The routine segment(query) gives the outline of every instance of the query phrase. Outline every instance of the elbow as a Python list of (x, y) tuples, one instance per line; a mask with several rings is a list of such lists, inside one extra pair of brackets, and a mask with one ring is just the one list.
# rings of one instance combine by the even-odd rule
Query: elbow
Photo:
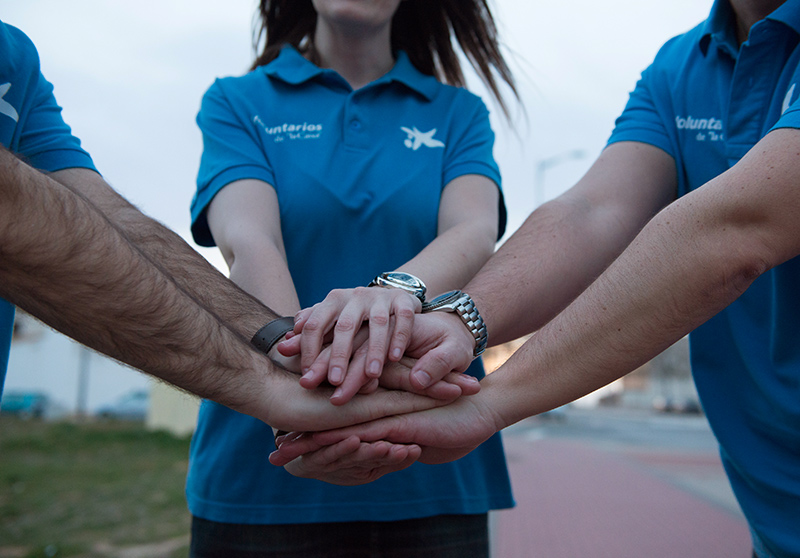
[(764, 257), (760, 255), (753, 255), (755, 256), (741, 258), (729, 271), (724, 278), (723, 283), (723, 288), (729, 293), (731, 300), (734, 300), (743, 294), (756, 279), (767, 271), (772, 267)]

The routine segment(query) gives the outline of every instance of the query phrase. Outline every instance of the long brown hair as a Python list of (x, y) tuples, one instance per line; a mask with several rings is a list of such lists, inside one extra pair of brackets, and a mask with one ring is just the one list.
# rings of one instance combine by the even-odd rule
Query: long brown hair
[[(433, 76), (445, 83), (461, 87), (466, 85), (458, 55), (453, 44), (453, 38), (482, 80), (491, 91), (504, 113), (508, 116), (508, 109), (499, 88), (496, 75), (507, 84), (515, 98), (519, 100), (514, 78), (499, 48), (496, 25), (486, 0), (406, 0), (400, 3), (392, 22), (391, 38), (393, 51), (403, 50), (417, 69), (424, 74)], [(316, 13), (311, 0), (260, 0), (254, 26), (253, 43), (256, 56), (252, 70), (275, 59), (283, 45), (290, 44), (303, 52), (313, 49), (313, 40), (316, 24)]]

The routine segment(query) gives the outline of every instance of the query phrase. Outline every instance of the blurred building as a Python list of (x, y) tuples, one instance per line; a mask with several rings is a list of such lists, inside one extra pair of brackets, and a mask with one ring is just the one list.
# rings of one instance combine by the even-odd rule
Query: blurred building
[(67, 337), (51, 329), (23, 311), (17, 308), (7, 375), (4, 390), (44, 393), (64, 415), (91, 415), (99, 408), (116, 400), (129, 392), (148, 388), (151, 380), (143, 374), (115, 361), (88, 349)]

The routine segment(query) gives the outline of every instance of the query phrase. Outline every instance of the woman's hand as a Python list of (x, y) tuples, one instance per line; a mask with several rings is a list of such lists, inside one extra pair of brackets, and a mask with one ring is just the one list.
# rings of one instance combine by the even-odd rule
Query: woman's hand
[[(340, 289), (332, 291), (323, 301), (297, 314), (294, 331), (297, 337), (280, 345), (279, 350), (285, 357), (299, 354), (304, 387), (316, 387), (325, 380), (336, 387), (346, 385), (352, 392), (352, 384), (358, 384), (359, 388), (380, 377), (386, 360), (396, 362), (400, 360), (408, 344), (416, 313), (421, 312), (421, 302), (415, 297), (404, 290), (375, 287), (360, 287), (353, 289)], [(350, 364), (353, 353), (364, 343), (368, 344), (363, 369), (355, 371)], [(323, 354), (323, 348), (326, 342), (330, 342), (327, 354)], [(367, 332), (359, 337), (360, 330)]]
[[(480, 384), (475, 377), (457, 371), (438, 374), (435, 379), (423, 386), (411, 377), (411, 367), (415, 365), (415, 359), (404, 357), (397, 363), (392, 362), (386, 363), (379, 378), (368, 377), (365, 372), (368, 348), (365, 342), (368, 332), (365, 326), (355, 336), (354, 344), (358, 347), (349, 363), (346, 377), (340, 386), (336, 386), (330, 398), (331, 403), (338, 406), (343, 405), (352, 399), (355, 394), (369, 394), (377, 390), (379, 386), (386, 389), (406, 391), (444, 401), (453, 400), (462, 395), (475, 395), (480, 389)], [(300, 339), (304, 334), (299, 334), (277, 345), (283, 355), (299, 353)], [(300, 385), (308, 389), (315, 389), (321, 383), (311, 381), (309, 375), (300, 378)], [(323, 349), (318, 358), (322, 363), (327, 363), (330, 357), (330, 346)], [(292, 357), (296, 364), (297, 357)]]

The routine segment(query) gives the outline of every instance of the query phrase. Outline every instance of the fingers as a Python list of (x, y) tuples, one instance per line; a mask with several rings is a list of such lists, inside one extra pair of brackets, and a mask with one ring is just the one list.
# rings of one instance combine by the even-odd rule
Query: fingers
[(425, 389), (446, 376), (449, 372), (462, 372), (467, 369), (473, 358), (475, 340), (459, 318), (449, 313), (433, 312), (415, 318), (412, 340), (407, 350), (408, 355), (419, 359), (412, 368), (411, 382), (418, 389)]
[[(279, 436), (276, 440), (277, 449), (269, 455), (269, 459), (270, 463), (277, 466), (283, 466), (297, 458), (305, 454), (317, 451), (326, 446), (315, 440), (311, 434), (305, 433), (290, 433), (283, 436)], [(346, 436), (330, 443), (333, 444), (338, 443), (350, 438), (359, 439), (355, 436)]]
[(442, 379), (448, 374), (454, 371), (459, 372), (466, 370), (471, 362), (472, 358), (472, 354), (458, 354), (446, 346), (441, 346), (430, 351), (421, 356), (412, 368), (410, 376), (411, 385), (418, 390), (423, 390)]
[[(356, 393), (361, 393), (366, 386), (377, 384), (377, 379), (367, 377), (365, 369), (366, 365), (366, 343), (369, 333), (366, 327), (362, 327), (357, 334), (354, 342), (354, 346), (358, 347), (354, 355), (348, 364), (348, 368), (343, 382), (334, 391), (330, 399), (331, 403), (337, 406), (345, 405)], [(371, 391), (366, 391), (362, 393), (371, 393)]]
[(367, 353), (365, 363), (365, 373), (371, 378), (378, 378), (381, 374), (386, 356), (392, 326), (394, 321), (393, 316), (395, 310), (393, 300), (387, 297), (376, 300), (369, 310), (369, 337)]
[(386, 389), (403, 390), (445, 401), (451, 401), (462, 395), (472, 395), (480, 391), (480, 384), (474, 377), (459, 373), (449, 373), (439, 381), (426, 388), (420, 388), (411, 381), (411, 369), (401, 364), (388, 364), (385, 369), (380, 379), (380, 386)]
[(276, 347), (279, 353), (287, 357), (291, 357), (299, 355), (301, 351), (301, 344), (302, 334), (295, 334), (290, 338), (287, 333), (286, 339), (278, 343)]
[[(469, 374), (452, 372), (447, 374), (442, 381), (445, 382), (451, 383), (458, 386), (461, 390), (461, 395), (467, 396), (476, 394), (481, 390), (481, 385), (478, 379)], [(435, 384), (433, 387), (439, 384)]]
[(422, 449), (415, 445), (400, 445), (382, 441), (370, 443), (362, 443), (354, 435), (338, 443), (304, 455), (287, 463), (285, 467), (287, 471), (296, 476), (307, 478), (314, 478), (338, 485), (355, 485), (370, 482), (385, 474), (406, 468), (418, 459)]
[[(340, 289), (331, 291), (325, 299), (311, 308), (299, 312), (295, 317), (294, 336), (281, 343), (279, 351), (288, 357), (300, 353), (300, 366), (308, 386), (316, 386), (322, 381), (320, 376), (325, 374), (329, 383), (339, 387), (345, 382), (352, 355), (357, 347), (356, 336), (366, 321), (369, 333), (363, 373), (369, 378), (379, 378), (387, 359), (396, 361), (401, 358), (411, 337), (415, 316), (421, 309), (421, 303), (416, 297), (402, 290), (360, 287), (353, 289)], [(330, 341), (330, 353), (327, 359), (321, 357), (326, 339)], [(345, 397), (352, 392), (352, 385), (348, 382)]]
[(405, 352), (411, 338), (416, 313), (418, 311), (417, 307), (418, 303), (421, 311), (421, 303), (415, 298), (407, 300), (405, 296), (398, 305), (394, 309), (395, 322), (388, 353), (388, 357), (390, 361), (396, 362), (400, 360)]

